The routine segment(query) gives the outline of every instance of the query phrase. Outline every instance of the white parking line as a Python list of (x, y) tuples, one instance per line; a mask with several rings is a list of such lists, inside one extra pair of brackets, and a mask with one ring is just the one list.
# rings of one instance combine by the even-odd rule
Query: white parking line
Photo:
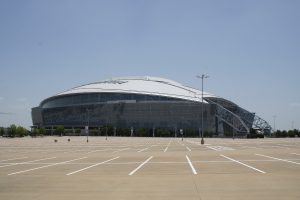
[(178, 144), (182, 146), (185, 146), (185, 144), (178, 141), (177, 142)]
[[(204, 146), (202, 145), (204, 144), (202, 144), (199, 142), (188, 140), (186, 141), (188, 142), (195, 145)], [(212, 144), (205, 144), (204, 145), (205, 146), (207, 146), (208, 145), (208, 146)]]
[(290, 146), (291, 147), (290, 145), (278, 144), (275, 145), (286, 147), (289, 147), (287, 148), (288, 150)]
[(193, 165), (192, 164), (192, 163), (187, 155), (186, 154), (186, 158), (190, 167), (191, 167), (193, 174), (195, 174), (196, 176), (197, 173)]
[(144, 165), (148, 162), (154, 157), (152, 156), (150, 157), (145, 161), (141, 164), (135, 169), (131, 172), (129, 173), (130, 177), (132, 175), (137, 171)]
[(265, 146), (260, 146), (263, 147), (265, 149), (275, 148), (276, 149), (280, 148), (281, 149), (291, 149), (287, 147), (278, 146), (272, 145), (263, 145)]
[(260, 149), (258, 147), (248, 146), (241, 146), (244, 148), (249, 148)]
[(149, 149), (150, 148), (145, 148), (140, 150), (137, 152), (142, 152)]
[(232, 150), (236, 150), (230, 147), (220, 146), (206, 146), (207, 148), (217, 151), (225, 151), (230, 150), (231, 151)]
[(232, 161), (240, 164), (252, 169), (261, 173), (267, 173), (263, 171), (251, 166), (241, 162), (228, 157), (223, 155), (219, 155), (221, 156)]
[(101, 150), (94, 150), (86, 153), (84, 154), (88, 154), (101, 151), (107, 151), (111, 149), (103, 149)]
[(20, 157), (18, 158), (14, 158), (5, 160), (1, 160), (0, 162), (10, 161), (15, 160), (27, 158), (29, 157)]
[(291, 163), (296, 164), (298, 164), (299, 166), (300, 163), (294, 162), (289, 160), (277, 158), (269, 156), (268, 156), (261, 154), (254, 154), (256, 155), (264, 157), (271, 158), (273, 159), (282, 161)]
[(164, 150), (164, 153), (167, 151), (169, 146), (171, 142), (171, 139), (167, 146)]
[[(193, 164), (198, 163), (230, 163), (233, 161), (229, 160), (193, 160)], [(265, 162), (280, 162), (280, 161), (272, 159), (267, 159), (261, 159), (255, 160), (251, 159), (243, 160), (238, 160), (241, 162), (256, 162), (260, 163)], [(152, 161), (151, 164), (185, 164), (188, 162), (184, 161), (156, 161)], [(135, 161), (131, 162), (115, 162), (105, 163), (105, 165), (127, 165), (138, 164), (142, 163), (138, 161)], [(73, 162), (69, 163), (65, 163), (64, 165), (87, 165), (87, 166), (90, 165), (97, 164), (94, 162)], [(24, 164), (25, 165), (46, 165), (53, 164), (53, 162), (36, 162), (38, 163), (34, 163)], [(290, 159), (288, 160), (296, 161), (300, 161), (300, 159)]]
[(126, 148), (118, 150), (117, 150), (113, 152), (112, 153), (112, 154), (123, 151), (130, 149), (131, 148)]
[(0, 168), (4, 167), (13, 166), (17, 165), (26, 164), (38, 161), (47, 160), (57, 158), (55, 157), (49, 157), (51, 158), (47, 158), (35, 160), (25, 162), (10, 164), (2, 166), (0, 166)]
[(300, 155), (300, 154), (294, 153), (290, 153), (296, 155)]
[(164, 149), (164, 153), (168, 150), (168, 146)]
[(67, 161), (65, 161), (61, 162), (48, 165), (39, 167), (26, 170), (16, 172), (8, 174), (9, 175), (13, 175), (27, 172), (35, 170), (44, 168), (53, 166), (66, 163), (78, 160), (87, 158), (88, 157), (84, 157), (80, 158)]
[(186, 148), (189, 152), (190, 151), (192, 150), (190, 148), (186, 146)]
[(85, 170), (90, 168), (95, 167), (99, 165), (104, 164), (108, 162), (119, 158), (120, 157), (116, 157), (111, 159), (98, 163), (95, 164), (84, 168), (79, 170), (77, 170), (73, 172), (71, 172), (65, 175), (71, 175)]

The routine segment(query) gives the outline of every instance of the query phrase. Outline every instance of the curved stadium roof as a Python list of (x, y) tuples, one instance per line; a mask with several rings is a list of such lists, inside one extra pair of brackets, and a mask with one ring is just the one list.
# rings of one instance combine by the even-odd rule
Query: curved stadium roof
[[(162, 78), (145, 76), (146, 77), (131, 77), (113, 78), (105, 80), (76, 87), (56, 95), (54, 97), (74, 94), (91, 93), (123, 93), (138, 94), (155, 95), (169, 97), (177, 98), (192, 101), (201, 102), (201, 91), (183, 85), (174, 81)], [(206, 92), (202, 92), (204, 97), (217, 97), (214, 95), (210, 94)], [(205, 100), (202, 102), (207, 103)]]

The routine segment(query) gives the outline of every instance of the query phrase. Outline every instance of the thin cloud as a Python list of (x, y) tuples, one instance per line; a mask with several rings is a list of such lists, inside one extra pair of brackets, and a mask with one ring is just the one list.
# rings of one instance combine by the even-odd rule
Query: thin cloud
[(15, 113), (4, 112), (0, 112), (1, 115), (14, 115)]
[(23, 102), (27, 101), (27, 98), (25, 97), (21, 97), (16, 100), (19, 102)]
[(292, 102), (294, 103), (290, 103), (290, 107), (294, 108), (299, 107), (300, 107), (300, 102)]

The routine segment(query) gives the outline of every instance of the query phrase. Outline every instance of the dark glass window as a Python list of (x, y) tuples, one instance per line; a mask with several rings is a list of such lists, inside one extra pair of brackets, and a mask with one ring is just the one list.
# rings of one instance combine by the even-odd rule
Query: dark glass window
[(128, 94), (116, 93), (89, 93), (87, 94), (79, 94), (67, 96), (63, 96), (57, 97), (47, 100), (40, 105), (44, 108), (48, 108), (61, 107), (78, 105), (91, 104), (103, 103), (111, 101), (121, 101), (119, 102), (130, 100), (135, 100), (136, 102), (155, 101), (185, 101), (185, 100), (167, 97), (158, 96), (152, 95)]

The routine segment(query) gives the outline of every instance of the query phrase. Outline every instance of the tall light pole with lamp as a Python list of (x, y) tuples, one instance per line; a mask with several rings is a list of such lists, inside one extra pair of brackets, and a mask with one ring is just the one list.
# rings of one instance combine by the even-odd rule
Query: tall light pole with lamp
[(87, 125), (86, 129), (87, 139), (87, 144), (89, 141), (89, 137), (88, 139), (89, 135), (89, 131), (90, 119), (90, 111), (91, 110), (87, 109)]
[(203, 83), (204, 78), (206, 78), (210, 77), (204, 74), (200, 75), (202, 76), (197, 75), (196, 77), (202, 79), (202, 96), (201, 101), (202, 99), (201, 110), (201, 135), (202, 139), (201, 140), (201, 144), (204, 144), (203, 131), (204, 130), (203, 123), (203, 86), (204, 88)]
[(273, 123), (274, 132), (276, 132), (276, 128), (275, 125), (276, 117), (278, 116), (274, 115), (273, 118), (274, 125)]

